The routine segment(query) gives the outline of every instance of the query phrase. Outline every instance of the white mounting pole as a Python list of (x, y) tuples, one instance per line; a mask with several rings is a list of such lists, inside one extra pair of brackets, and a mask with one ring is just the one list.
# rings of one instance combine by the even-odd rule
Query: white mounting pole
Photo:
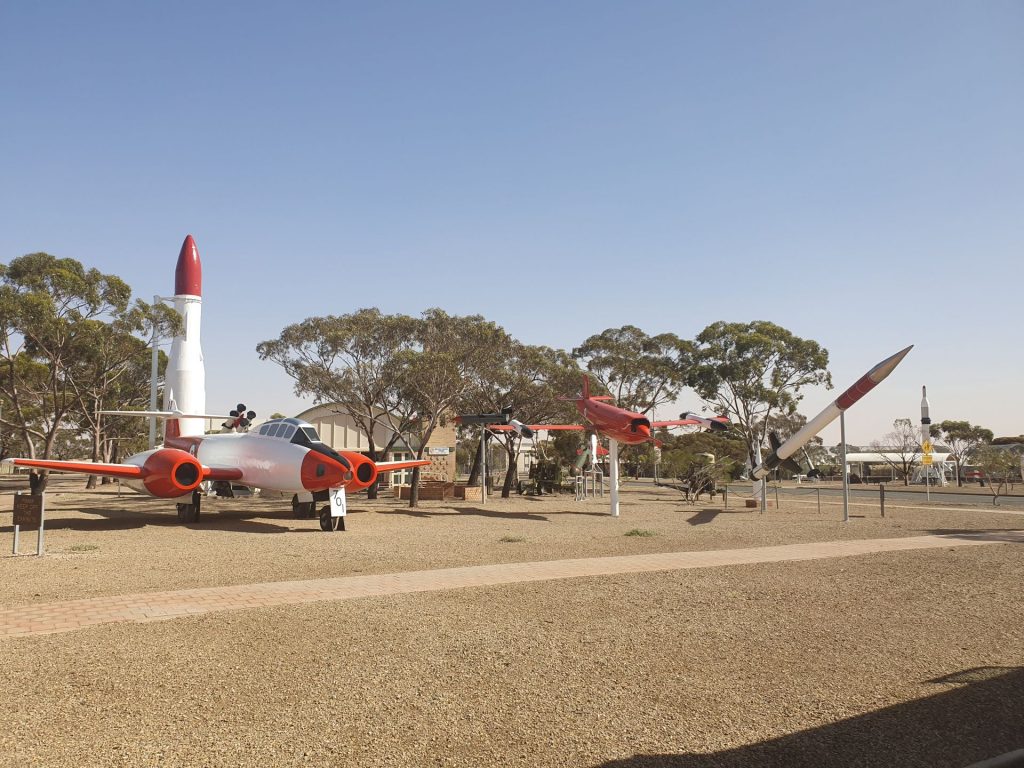
[[(150, 410), (153, 411), (157, 410), (157, 385), (158, 361), (157, 328), (154, 316), (151, 342), (152, 350), (151, 366), (150, 405)], [(149, 434), (148, 445), (149, 449), (155, 449), (157, 420), (154, 415), (148, 418), (149, 424)], [(162, 299), (158, 296), (154, 296), (154, 306)]]
[(845, 411), (840, 411), (841, 440), (841, 456), (843, 468), (843, 522), (849, 522), (849, 477), (847, 461), (847, 452), (845, 422)]
[(481, 504), (485, 504), (487, 495), (486, 484), (487, 465), (486, 458), (486, 441), (487, 429), (486, 425), (482, 425), (480, 452), (481, 478)]
[(619, 516), (619, 498), (618, 491), (619, 473), (618, 450), (618, 444), (616, 440), (610, 438), (609, 443), (610, 475), (611, 507), (611, 514), (614, 518)]

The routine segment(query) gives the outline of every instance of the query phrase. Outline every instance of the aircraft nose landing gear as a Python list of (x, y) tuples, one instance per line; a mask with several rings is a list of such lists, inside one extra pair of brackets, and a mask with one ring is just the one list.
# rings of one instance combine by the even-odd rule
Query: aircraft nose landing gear
[(321, 508), (319, 515), (320, 526), (322, 530), (329, 532), (341, 530), (345, 531), (346, 498), (344, 487), (321, 491), (313, 492), (314, 502), (330, 501), (327, 505)]
[(331, 506), (327, 505), (321, 510), (319, 518), (321, 529), (325, 531), (345, 531), (345, 516), (332, 516), (331, 511)]

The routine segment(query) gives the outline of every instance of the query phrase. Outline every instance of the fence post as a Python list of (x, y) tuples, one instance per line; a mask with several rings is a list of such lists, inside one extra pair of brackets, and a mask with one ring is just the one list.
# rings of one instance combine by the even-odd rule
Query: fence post
[(777, 484), (774, 489), (775, 492), (776, 508), (778, 510), (780, 509), (779, 500), (779, 488), (778, 484)]
[(880, 501), (881, 517), (884, 518), (885, 516), (885, 488), (884, 484), (879, 484), (880, 497)]
[(726, 484), (723, 490), (724, 504), (724, 508), (728, 510), (728, 484)]
[(817, 500), (817, 509), (819, 516), (821, 512), (820, 495), (820, 488), (816, 488)]

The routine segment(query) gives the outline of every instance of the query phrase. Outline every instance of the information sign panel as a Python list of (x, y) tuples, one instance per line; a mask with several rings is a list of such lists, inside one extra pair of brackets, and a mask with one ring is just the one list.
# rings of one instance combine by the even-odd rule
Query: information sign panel
[(14, 496), (13, 525), (29, 528), (38, 528), (42, 524), (43, 500), (42, 495), (18, 494)]

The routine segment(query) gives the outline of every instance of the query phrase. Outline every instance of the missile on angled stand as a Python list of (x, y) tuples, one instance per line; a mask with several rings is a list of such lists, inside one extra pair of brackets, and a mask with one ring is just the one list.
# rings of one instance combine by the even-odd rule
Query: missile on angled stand
[(688, 411), (681, 414), (679, 418), (693, 420), (697, 422), (706, 429), (713, 432), (721, 432), (729, 430), (729, 424), (715, 419), (709, 419)]
[(753, 480), (760, 480), (767, 476), (769, 472), (780, 466), (820, 431), (887, 377), (911, 350), (911, 345), (880, 362), (859, 379), (786, 441), (774, 449), (751, 473)]

